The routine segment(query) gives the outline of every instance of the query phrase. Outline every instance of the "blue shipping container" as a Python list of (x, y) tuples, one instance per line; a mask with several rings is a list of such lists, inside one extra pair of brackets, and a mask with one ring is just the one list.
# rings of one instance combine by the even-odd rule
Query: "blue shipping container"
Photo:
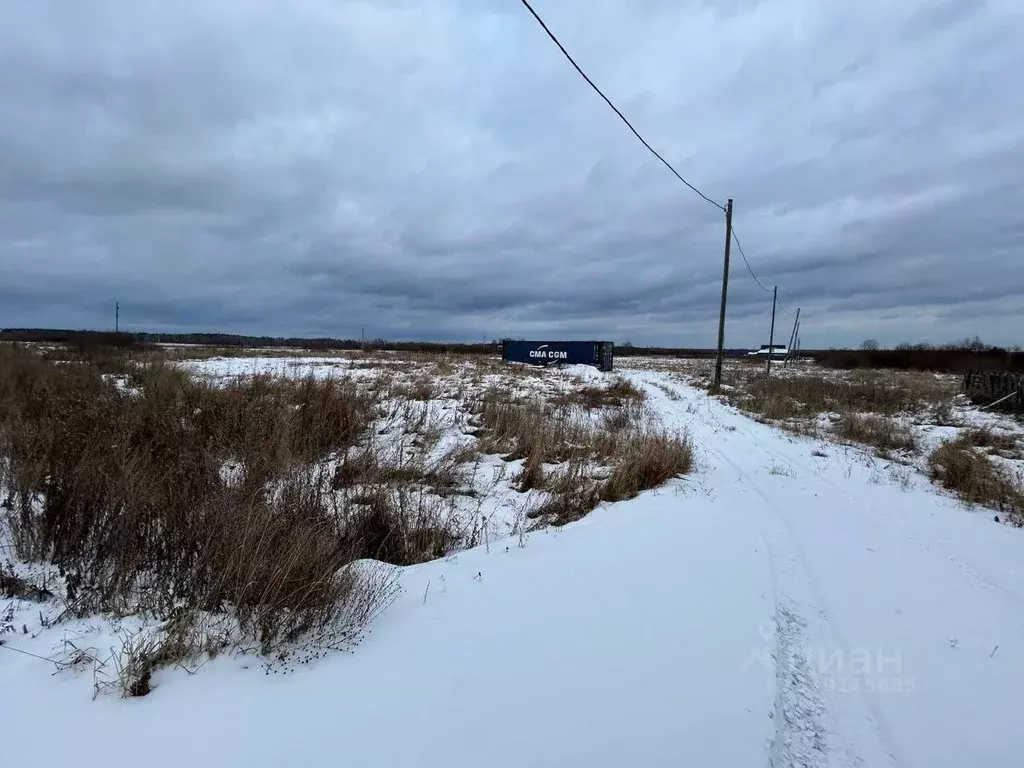
[(593, 365), (604, 371), (611, 371), (613, 364), (613, 343), (606, 341), (536, 341), (506, 340), (502, 343), (503, 360), (537, 365), (568, 364), (584, 364)]

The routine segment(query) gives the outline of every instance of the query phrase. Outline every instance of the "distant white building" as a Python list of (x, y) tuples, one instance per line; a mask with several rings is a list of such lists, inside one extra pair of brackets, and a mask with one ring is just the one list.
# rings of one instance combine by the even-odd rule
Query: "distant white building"
[(787, 345), (769, 345), (761, 345), (760, 349), (753, 351), (747, 353), (747, 356), (762, 359), (783, 360), (788, 359), (789, 351)]

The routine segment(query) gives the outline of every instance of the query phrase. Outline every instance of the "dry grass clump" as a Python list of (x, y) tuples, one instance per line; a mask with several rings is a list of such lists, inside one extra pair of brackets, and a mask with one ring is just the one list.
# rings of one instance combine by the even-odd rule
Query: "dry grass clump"
[(639, 431), (630, 435), (621, 446), (610, 476), (601, 489), (601, 498), (607, 501), (617, 501), (635, 497), (644, 490), (658, 487), (670, 479), (690, 472), (693, 465), (693, 445), (688, 438), (657, 431)]
[(1018, 448), (1019, 444), (1018, 437), (1011, 433), (996, 431), (989, 426), (972, 429), (961, 433), (960, 438), (969, 445), (980, 448), (986, 449), (992, 453), (1009, 458), (1015, 458), (1019, 456)]
[(991, 458), (975, 449), (968, 435), (941, 443), (929, 457), (929, 469), (932, 479), (943, 487), (956, 493), (964, 502), (986, 506), (1006, 513), (1016, 525), (1024, 524), (1024, 488), (1019, 477), (1014, 477), (1005, 469), (994, 462)]
[(569, 391), (555, 396), (551, 401), (556, 405), (576, 405), (591, 410), (599, 408), (616, 407), (622, 406), (628, 402), (641, 402), (644, 398), (644, 393), (628, 380), (619, 376), (609, 386), (594, 386), (576, 387)]
[(917, 445), (916, 437), (910, 428), (891, 418), (869, 414), (864, 415), (853, 413), (847, 413), (840, 418), (834, 429), (836, 434), (841, 440), (858, 443), (874, 447), (883, 454), (893, 451), (913, 451)]
[(511, 399), (496, 393), (489, 393), (475, 409), (477, 418), (472, 424), (480, 428), (479, 437), (484, 452), (505, 454), (506, 460), (526, 459), (542, 463), (555, 463), (589, 456), (598, 445), (592, 438), (592, 432), (571, 405), (548, 403), (532, 398)]
[(0, 561), (0, 597), (42, 602), (54, 596), (45, 585), (35, 584), (28, 580), (18, 576)]
[(410, 381), (398, 384), (394, 388), (394, 396), (414, 401), (426, 402), (435, 399), (439, 393), (437, 382), (432, 376), (420, 373)]
[(470, 465), (480, 457), (475, 447), (464, 444), (453, 445), (436, 456), (421, 453), (409, 456), (400, 451), (386, 457), (382, 450), (373, 444), (367, 444), (349, 450), (338, 465), (331, 480), (333, 490), (360, 489), (364, 491), (368, 488), (425, 486), (441, 497), (461, 492), (471, 496), (472, 490), (467, 487), (470, 477)]
[(440, 558), (450, 553), (461, 541), (460, 532), (452, 527), (452, 518), (425, 489), (415, 490), (404, 488), (377, 488), (349, 513), (343, 531), (342, 540), (355, 557), (379, 560), (396, 565), (410, 565)]
[(603, 501), (617, 501), (632, 498), (647, 489), (658, 487), (673, 477), (687, 473), (692, 467), (692, 445), (688, 438), (671, 435), (651, 427), (637, 397), (624, 395), (604, 401), (608, 404), (591, 408), (589, 396), (580, 401), (562, 397), (547, 401), (490, 394), (477, 407), (477, 422), (482, 449), (487, 452), (504, 454), (506, 460), (523, 460), (522, 468), (515, 480), (519, 492), (542, 491), (546, 494), (528, 516), (546, 523), (561, 525), (580, 519)]

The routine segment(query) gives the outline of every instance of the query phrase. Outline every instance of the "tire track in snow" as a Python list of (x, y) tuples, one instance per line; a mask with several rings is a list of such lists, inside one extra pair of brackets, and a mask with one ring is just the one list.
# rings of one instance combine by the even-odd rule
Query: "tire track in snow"
[[(798, 607), (801, 602), (819, 619), (818, 633), (821, 644), (835, 647), (848, 655), (850, 647), (828, 604), (810, 561), (804, 552), (784, 513), (750, 472), (712, 444), (714, 434), (696, 435), (701, 440), (698, 447), (737, 473), (742, 483), (759, 497), (778, 525), (769, 528), (761, 515), (749, 515), (768, 553), (772, 596), (775, 609), (773, 621), (775, 676), (775, 695), (772, 713), (775, 737), (769, 747), (769, 765), (773, 768), (824, 768), (828, 766), (863, 766), (864, 762), (851, 743), (839, 745), (839, 736), (827, 726), (835, 723), (810, 662), (805, 633), (808, 623)], [(660, 415), (671, 415), (678, 424), (688, 427), (701, 408), (688, 409), (686, 405), (695, 405), (684, 387), (639, 373), (635, 378), (651, 399), (658, 402)], [(873, 728), (879, 751), (896, 761), (889, 730), (882, 715), (869, 699), (857, 694), (859, 709), (865, 712)], [(748, 430), (739, 428), (728, 431), (738, 433), (770, 457), (788, 458), (771, 449)], [(802, 592), (807, 593), (802, 601), (794, 597)], [(817, 479), (826, 479), (803, 467)], [(717, 419), (719, 429), (729, 426)], [(716, 419), (708, 407), (708, 417)], [(837, 492), (842, 490), (827, 481)], [(668, 396), (671, 390), (678, 399)]]

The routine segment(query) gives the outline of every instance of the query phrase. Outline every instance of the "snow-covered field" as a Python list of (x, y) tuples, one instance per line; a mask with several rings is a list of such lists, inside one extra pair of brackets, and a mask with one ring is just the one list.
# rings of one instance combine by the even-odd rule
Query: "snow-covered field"
[[(395, 570), (402, 591), (352, 654), (334, 654), (281, 675), (246, 656), (221, 656), (191, 675), (179, 669), (159, 670), (150, 696), (126, 700), (93, 696), (91, 669), (55, 671), (49, 659), (67, 653), (68, 644), (100, 646), (113, 640), (105, 619), (40, 628), (33, 602), (0, 603), (14, 629), (0, 653), (0, 766), (295, 766), (736, 766), (1020, 766), (1019, 723), (1024, 685), (1024, 531), (993, 522), (991, 511), (966, 509), (906, 463), (881, 459), (862, 449), (794, 435), (761, 423), (682, 381), (672, 368), (626, 360), (620, 373), (646, 394), (647, 409), (665, 428), (690, 434), (699, 457), (696, 471), (627, 502), (605, 503), (578, 523), (512, 535), (515, 516), (497, 512), (518, 494), (497, 485), (483, 515), (496, 524), (485, 543), (441, 560)], [(195, 361), (194, 372), (220, 379), (269, 370), (329, 375), (338, 369), (371, 376), (350, 359), (239, 359)], [(523, 373), (516, 380), (523, 389), (558, 393), (602, 376), (591, 369)], [(508, 376), (498, 364), (485, 371), (455, 366), (436, 385), (440, 390), (491, 386)], [(418, 376), (396, 362), (412, 383)]]

